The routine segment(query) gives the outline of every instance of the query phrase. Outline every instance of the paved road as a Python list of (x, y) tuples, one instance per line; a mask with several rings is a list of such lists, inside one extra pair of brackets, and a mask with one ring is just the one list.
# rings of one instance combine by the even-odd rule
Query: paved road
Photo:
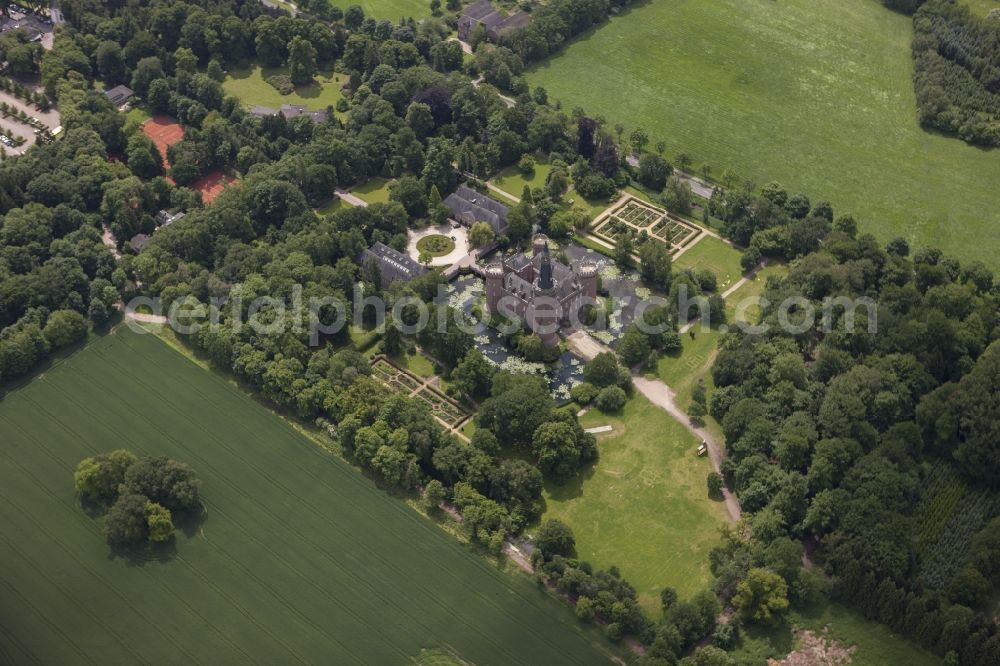
[[(652, 403), (661, 408), (698, 438), (706, 443), (711, 461), (715, 471), (721, 473), (721, 463), (725, 456), (724, 444), (720, 443), (712, 434), (703, 428), (693, 426), (688, 415), (676, 402), (674, 391), (663, 381), (656, 379), (648, 379), (638, 375), (633, 375), (633, 384)], [(571, 350), (588, 360), (600, 353), (613, 350), (595, 339), (584, 331), (578, 331), (566, 338)], [(741, 512), (738, 500), (724, 487), (723, 493), (728, 513), (734, 522), (740, 520)]]
[[(721, 473), (721, 463), (725, 456), (723, 444), (716, 440), (714, 436), (705, 429), (692, 425), (686, 412), (677, 405), (674, 392), (670, 387), (660, 380), (652, 380), (637, 376), (633, 376), (633, 382), (636, 388), (651, 402), (665, 410), (677, 421), (690, 431), (693, 435), (706, 443), (711, 461), (715, 471)], [(735, 522), (741, 518), (741, 511), (738, 499), (724, 486), (723, 495), (730, 518)]]
[(459, 42), (462, 47), (463, 52), (472, 56), (473, 52), (471, 45), (461, 40), (456, 37), (450, 37), (448, 41), (454, 41)]
[(343, 189), (336, 189), (335, 194), (341, 199), (352, 206), (361, 207), (367, 207), (368, 203), (355, 195)]
[[(516, 101), (512, 98), (501, 94), (498, 90), (497, 95), (510, 109), (516, 105)], [(472, 81), (472, 85), (477, 88), (483, 84), (484, 80), (482, 76)]]

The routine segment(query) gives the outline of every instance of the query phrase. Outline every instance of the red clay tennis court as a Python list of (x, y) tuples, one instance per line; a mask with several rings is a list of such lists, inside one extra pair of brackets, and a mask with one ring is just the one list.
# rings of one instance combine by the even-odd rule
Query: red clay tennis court
[(168, 116), (162, 115), (157, 115), (143, 123), (142, 130), (155, 144), (163, 159), (164, 168), (168, 170), (169, 166), (167, 159), (167, 148), (182, 139), (184, 134), (182, 126)]
[(191, 188), (201, 193), (202, 199), (205, 204), (210, 204), (228, 186), (238, 183), (238, 179), (217, 170), (204, 176), (190, 185)]

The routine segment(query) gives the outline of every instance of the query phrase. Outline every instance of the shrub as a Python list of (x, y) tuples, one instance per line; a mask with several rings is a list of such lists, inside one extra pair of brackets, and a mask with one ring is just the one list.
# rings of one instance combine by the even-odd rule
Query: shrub
[(604, 413), (619, 411), (624, 405), (627, 397), (623, 389), (617, 386), (610, 386), (601, 390), (597, 395), (594, 401), (595, 406)]
[(281, 95), (288, 95), (294, 92), (295, 88), (290, 76), (286, 75), (273, 75), (266, 78), (266, 82), (276, 89)]
[(570, 394), (572, 399), (581, 405), (588, 405), (595, 399), (598, 393), (598, 389), (592, 384), (588, 382), (582, 382), (571, 389)]

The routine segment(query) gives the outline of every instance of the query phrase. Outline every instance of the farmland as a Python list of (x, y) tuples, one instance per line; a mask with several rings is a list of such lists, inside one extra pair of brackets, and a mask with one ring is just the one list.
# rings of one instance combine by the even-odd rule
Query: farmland
[(565, 485), (546, 489), (547, 510), (542, 519), (559, 518), (574, 528), (579, 556), (596, 567), (618, 566), (624, 578), (635, 586), (644, 607), (655, 616), (662, 587), (672, 586), (685, 598), (708, 587), (711, 577), (708, 566), (708, 551), (718, 542), (718, 528), (726, 522), (724, 508), (707, 498), (705, 479), (711, 468), (708, 460), (694, 455), (697, 442), (683, 426), (639, 395), (628, 402), (620, 415), (605, 415), (591, 409), (581, 420), (583, 427), (613, 425), (613, 432), (598, 436), (599, 460), (589, 474)]
[(357, 4), (363, 9), (366, 16), (373, 17), (377, 19), (386, 19), (395, 23), (401, 18), (411, 18), (420, 19), (430, 16), (430, 9), (429, 2), (422, 0), (360, 0), (356, 2), (334, 3), (345, 9), (352, 4)]
[[(291, 662), (404, 663), (436, 650), (475, 663), (597, 663), (606, 659), (600, 635), (583, 629), (562, 604), (525, 578), (502, 573), (280, 419), (220, 377), (198, 367), (157, 339), (122, 330), (92, 343), (0, 401), (0, 518), (6, 526), (0, 538), (0, 599), (0, 662), (82, 663), (100, 655), (101, 662), (287, 663)], [(176, 549), (147, 562), (109, 558), (98, 524), (75, 503), (72, 470), (81, 457), (124, 446), (140, 454), (163, 454), (190, 462), (202, 479), (207, 517), (196, 530), (179, 535)]]
[(694, 157), (696, 169), (706, 162), (717, 176), (727, 169), (760, 185), (773, 179), (816, 200), (829, 199), (838, 213), (853, 212), (864, 230), (874, 232), (882, 241), (901, 235), (915, 245), (932, 243), (969, 261), (977, 258), (997, 268), (997, 255), (982, 238), (991, 236), (1000, 220), (1000, 155), (919, 128), (912, 79), (910, 19), (869, 0), (820, 3), (809, 0), (792, 0), (778, 4), (764, 0), (721, 0), (717, 2), (671, 2), (641, 4), (576, 40), (566, 49), (526, 75), (531, 86), (541, 85), (566, 108), (581, 106), (590, 114), (604, 116), (610, 122), (645, 128), (652, 142), (665, 141), (668, 156), (683, 151)]

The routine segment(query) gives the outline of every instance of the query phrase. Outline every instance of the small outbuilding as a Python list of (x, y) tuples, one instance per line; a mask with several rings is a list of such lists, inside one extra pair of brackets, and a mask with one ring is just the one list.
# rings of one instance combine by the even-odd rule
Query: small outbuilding
[(127, 110), (129, 104), (134, 96), (134, 91), (123, 85), (118, 85), (104, 92), (104, 95), (115, 108), (119, 110)]

